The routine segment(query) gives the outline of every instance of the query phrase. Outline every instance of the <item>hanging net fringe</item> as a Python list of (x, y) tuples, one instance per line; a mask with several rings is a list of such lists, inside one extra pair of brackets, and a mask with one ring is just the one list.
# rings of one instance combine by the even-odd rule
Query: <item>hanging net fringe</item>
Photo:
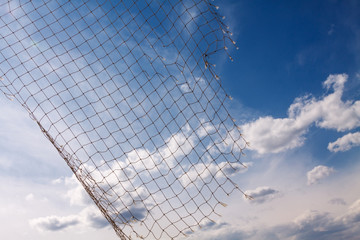
[(226, 102), (231, 98), (224, 91), (214, 69), (217, 59), (228, 55), (227, 48), (235, 44), (215, 5), (208, 0), (144, 0), (140, 1), (84, 0), (0, 0), (0, 90), (9, 98), (20, 102), (63, 158), (121, 239), (171, 239), (189, 234), (215, 217), (217, 206), (225, 206), (221, 199), (240, 188), (229, 178), (246, 167), (239, 161), (246, 144), (237, 126), (225, 107)]

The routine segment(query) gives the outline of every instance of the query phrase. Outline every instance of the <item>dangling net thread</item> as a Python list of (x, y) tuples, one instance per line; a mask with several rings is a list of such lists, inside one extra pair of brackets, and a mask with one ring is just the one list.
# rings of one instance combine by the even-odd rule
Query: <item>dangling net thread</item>
[(0, 90), (9, 98), (20, 102), (63, 158), (121, 239), (171, 239), (189, 234), (217, 215), (216, 208), (225, 205), (221, 200), (223, 195), (228, 195), (239, 187), (229, 178), (245, 166), (239, 161), (246, 144), (234, 120), (227, 111), (225, 104), (231, 97), (226, 94), (214, 69), (218, 57), (229, 56), (227, 48), (235, 44), (214, 3), (207, 0), (144, 0), (140, 1), (84, 0), (1, 0), (0, 6)]

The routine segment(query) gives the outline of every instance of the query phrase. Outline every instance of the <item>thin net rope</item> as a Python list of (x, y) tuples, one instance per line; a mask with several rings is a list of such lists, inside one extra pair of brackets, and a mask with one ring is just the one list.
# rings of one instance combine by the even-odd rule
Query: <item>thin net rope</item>
[(154, 239), (175, 238), (189, 233), (214, 217), (223, 195), (228, 195), (236, 189), (240, 190), (229, 177), (244, 167), (239, 160), (246, 143), (225, 106), (225, 102), (230, 98), (224, 91), (214, 70), (215, 58), (223, 57), (227, 47), (236, 44), (231, 40), (229, 32), (212, 2), (204, 0), (144, 0), (140, 1), (82, 0), (0, 0), (0, 88), (8, 98), (19, 101), (63, 158), (121, 239), (139, 238)]

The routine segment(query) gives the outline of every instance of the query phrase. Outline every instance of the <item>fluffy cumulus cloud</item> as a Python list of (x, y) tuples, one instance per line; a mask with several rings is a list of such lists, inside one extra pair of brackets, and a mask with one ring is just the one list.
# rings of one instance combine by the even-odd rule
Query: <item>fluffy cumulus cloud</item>
[(279, 196), (279, 191), (266, 186), (262, 187), (259, 187), (253, 190), (249, 190), (245, 191), (246, 196), (251, 196), (250, 204), (251, 203), (261, 204), (271, 200)]
[(305, 133), (307, 128), (303, 126), (297, 126), (295, 119), (286, 118), (284, 119), (275, 119), (269, 116), (267, 117), (262, 117), (255, 121), (242, 126), (243, 131), (244, 129), (245, 136), (251, 145), (251, 149), (256, 151), (261, 154), (271, 152), (275, 153), (300, 146), (303, 144), (304, 140), (303, 134)]
[(329, 143), (328, 145), (328, 149), (333, 152), (344, 151), (346, 151), (356, 146), (360, 146), (360, 132), (355, 132), (357, 133), (351, 133), (347, 134), (340, 138), (339, 138), (334, 142)]
[(313, 169), (308, 172), (307, 173), (307, 184), (310, 185), (317, 183), (322, 179), (331, 175), (334, 171), (334, 169), (326, 166), (320, 165), (313, 168)]
[[(261, 117), (254, 121), (243, 125), (242, 128), (245, 134), (246, 139), (251, 143), (251, 149), (256, 151), (261, 154), (270, 153), (277, 153), (303, 145), (305, 140), (305, 135), (311, 125), (315, 124), (318, 128), (333, 129), (340, 132), (350, 130), (360, 126), (360, 101), (343, 101), (342, 97), (344, 90), (344, 85), (349, 77), (345, 74), (339, 74), (337, 75), (330, 75), (323, 84), (326, 90), (332, 90), (332, 92), (318, 99), (309, 95), (295, 99), (294, 103), (288, 108), (288, 118), (274, 118), (270, 116)], [(356, 141), (351, 144), (357, 145)], [(347, 140), (349, 144), (351, 140)]]

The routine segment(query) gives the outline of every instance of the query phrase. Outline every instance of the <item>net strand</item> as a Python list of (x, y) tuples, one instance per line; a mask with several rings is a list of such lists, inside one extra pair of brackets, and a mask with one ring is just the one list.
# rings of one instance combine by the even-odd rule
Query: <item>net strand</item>
[(237, 189), (246, 196), (230, 177), (247, 167), (239, 160), (247, 144), (226, 106), (231, 98), (224, 90), (215, 69), (215, 63), (222, 60), (224, 54), (232, 61), (228, 48), (236, 45), (214, 2), (203, 0), (166, 0), (122, 1), (100, 0), (93, 1), (77, 0), (13, 0), (0, 2), (0, 90), (11, 100), (16, 100), (24, 107), (46, 137), (55, 147), (99, 209), (121, 239), (173, 239), (188, 235), (218, 216), (217, 210), (218, 206), (226, 206), (223, 195), (229, 195)]

